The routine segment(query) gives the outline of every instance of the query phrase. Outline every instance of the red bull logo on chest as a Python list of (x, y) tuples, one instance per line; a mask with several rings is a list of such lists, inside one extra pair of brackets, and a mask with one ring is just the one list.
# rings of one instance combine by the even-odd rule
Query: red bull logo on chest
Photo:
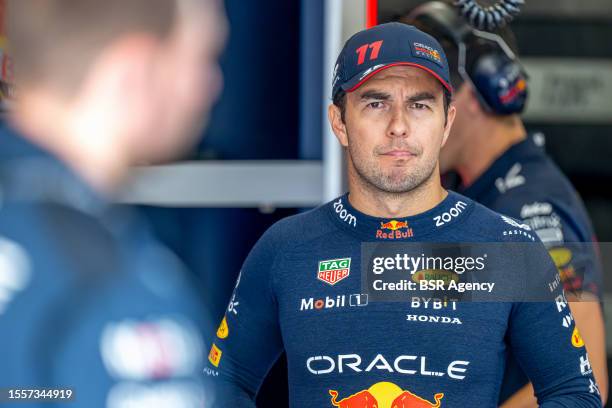
[(433, 397), (435, 402), (431, 402), (408, 391), (402, 389), (394, 383), (388, 382), (380, 382), (371, 386), (369, 389), (360, 391), (338, 401), (338, 397), (339, 393), (335, 390), (328, 390), (331, 397), (331, 403), (333, 407), (348, 408), (438, 408), (442, 406), (440, 401), (444, 398), (444, 393), (436, 393)]
[(404, 239), (413, 237), (414, 235), (412, 228), (409, 228), (407, 221), (402, 221), (393, 220), (386, 222), (381, 222), (380, 228), (376, 232), (376, 239)]

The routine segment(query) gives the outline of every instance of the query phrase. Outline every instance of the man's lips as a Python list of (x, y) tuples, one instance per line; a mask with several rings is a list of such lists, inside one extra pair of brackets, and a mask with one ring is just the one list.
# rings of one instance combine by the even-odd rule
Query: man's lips
[(404, 158), (416, 156), (415, 154), (407, 150), (391, 150), (393, 151), (386, 152), (381, 155), (385, 156), (396, 157), (400, 158)]

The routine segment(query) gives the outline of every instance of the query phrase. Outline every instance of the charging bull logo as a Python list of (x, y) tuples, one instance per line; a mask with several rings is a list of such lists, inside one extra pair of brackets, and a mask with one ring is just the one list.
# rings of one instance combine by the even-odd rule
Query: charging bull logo
[(392, 231), (395, 231), (402, 228), (407, 228), (409, 224), (405, 221), (401, 221), (393, 220), (386, 223), (381, 223), (381, 229), (388, 229)]
[(443, 392), (434, 394), (435, 403), (430, 402), (408, 391), (402, 389), (394, 383), (386, 382), (380, 382), (373, 385), (367, 390), (360, 391), (337, 402), (338, 392), (334, 390), (329, 390), (332, 406), (343, 408), (437, 408), (441, 407), (441, 401), (444, 396)]

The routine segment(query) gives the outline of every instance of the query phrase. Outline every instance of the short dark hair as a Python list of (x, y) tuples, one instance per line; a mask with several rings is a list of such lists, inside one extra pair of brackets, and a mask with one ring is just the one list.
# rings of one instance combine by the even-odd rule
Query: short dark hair
[[(341, 115), (341, 119), (343, 123), (345, 123), (346, 107), (346, 91), (340, 90), (334, 95), (332, 103), (339, 108)], [(442, 86), (444, 98), (443, 102), (445, 118), (447, 118), (448, 114), (448, 110), (450, 105), (452, 101), (452, 96), (450, 92), (443, 86)]]
[(14, 61), (17, 84), (34, 85), (49, 83), (65, 91), (74, 90), (82, 81), (90, 65), (102, 49), (118, 38), (129, 33), (147, 33), (161, 39), (166, 38), (174, 27), (178, 13), (178, 0), (9, 0), (7, 6), (8, 38), (11, 44), (11, 54)]

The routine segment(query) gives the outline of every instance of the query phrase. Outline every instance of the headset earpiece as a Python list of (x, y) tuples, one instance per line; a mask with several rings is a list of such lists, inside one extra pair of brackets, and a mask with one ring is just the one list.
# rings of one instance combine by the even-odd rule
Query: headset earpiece
[[(520, 113), (524, 110), (527, 98), (527, 74), (517, 58), (508, 46), (499, 35), (477, 30), (471, 27), (457, 11), (448, 4), (438, 1), (431, 1), (416, 8), (408, 15), (407, 23), (421, 23), (427, 27), (424, 31), (431, 30), (430, 35), (443, 35), (452, 41), (458, 49), (458, 70), (464, 81), (469, 81), (473, 86), (481, 104), (486, 111), (502, 115), (506, 115)], [(471, 53), (470, 46), (476, 39), (491, 43), (491, 48), (480, 55), (468, 66), (467, 55)]]
[(477, 59), (468, 73), (472, 82), (487, 108), (491, 111), (501, 115), (506, 115), (520, 113), (524, 110), (527, 98), (526, 77), (521, 66), (504, 54), (499, 52), (492, 52), (484, 54)]

